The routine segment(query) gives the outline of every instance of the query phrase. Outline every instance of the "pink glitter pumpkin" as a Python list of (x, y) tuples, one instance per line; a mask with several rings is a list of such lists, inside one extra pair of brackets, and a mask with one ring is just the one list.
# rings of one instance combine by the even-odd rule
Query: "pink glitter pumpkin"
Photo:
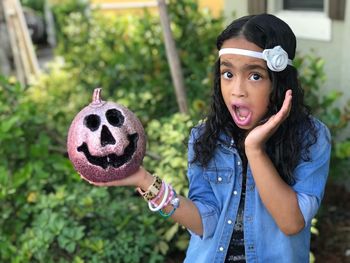
[(108, 182), (124, 178), (136, 172), (141, 164), (145, 154), (146, 144), (146, 140), (143, 126), (136, 116), (127, 108), (117, 103), (102, 101), (100, 97), (101, 89), (98, 88), (94, 90), (92, 102), (78, 113), (75, 117), (69, 129), (67, 143), (67, 147), (69, 158), (80, 175), (89, 181), (96, 182)]

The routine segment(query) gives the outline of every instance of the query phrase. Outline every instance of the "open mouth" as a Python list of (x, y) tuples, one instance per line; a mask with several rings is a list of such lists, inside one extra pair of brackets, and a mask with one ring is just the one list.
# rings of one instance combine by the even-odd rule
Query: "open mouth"
[(85, 142), (80, 146), (77, 148), (78, 152), (83, 152), (88, 161), (92, 164), (98, 166), (102, 167), (104, 169), (109, 168), (107, 167), (111, 166), (115, 168), (118, 168), (126, 163), (131, 159), (133, 155), (136, 150), (137, 142), (139, 137), (137, 133), (133, 133), (135, 134), (128, 135), (129, 145), (125, 148), (124, 153), (123, 155), (119, 156), (113, 153), (109, 154), (105, 156), (95, 156), (90, 154), (87, 144)]
[(233, 108), (233, 118), (236, 123), (237, 124), (243, 126), (247, 125), (250, 123), (252, 115), (252, 113), (249, 108), (239, 105), (234, 105)]
[(235, 106), (235, 111), (238, 118), (242, 121), (246, 120), (246, 119), (250, 112), (247, 108), (241, 107), (239, 107)]

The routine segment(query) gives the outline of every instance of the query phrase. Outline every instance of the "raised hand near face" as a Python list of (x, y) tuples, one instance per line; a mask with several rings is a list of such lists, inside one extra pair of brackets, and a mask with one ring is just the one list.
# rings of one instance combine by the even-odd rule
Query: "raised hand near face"
[(263, 149), (266, 142), (276, 131), (282, 123), (289, 115), (291, 109), (292, 103), (292, 90), (287, 90), (283, 104), (280, 110), (276, 114), (271, 116), (265, 123), (258, 126), (251, 130), (248, 134), (245, 140), (245, 150), (259, 150)]

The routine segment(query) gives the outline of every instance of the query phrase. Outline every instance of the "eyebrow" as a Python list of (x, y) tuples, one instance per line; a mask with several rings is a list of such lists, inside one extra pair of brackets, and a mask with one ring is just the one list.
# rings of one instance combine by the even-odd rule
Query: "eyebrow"
[[(245, 64), (242, 69), (245, 70), (254, 70), (259, 69), (267, 72), (267, 68), (259, 64), (254, 64), (255, 63), (251, 64)], [(230, 67), (228, 68), (233, 68), (235, 67), (231, 62), (227, 61), (221, 61), (220, 63), (220, 67), (223, 66)]]
[(221, 61), (220, 64), (220, 66), (233, 67), (233, 64), (227, 61)]

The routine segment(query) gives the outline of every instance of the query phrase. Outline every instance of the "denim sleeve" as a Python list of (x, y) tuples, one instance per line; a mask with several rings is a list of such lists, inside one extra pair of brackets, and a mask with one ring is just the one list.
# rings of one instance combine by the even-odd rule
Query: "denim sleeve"
[[(188, 149), (188, 169), (189, 191), (188, 198), (193, 201), (199, 211), (202, 220), (203, 230), (203, 235), (199, 238), (205, 239), (209, 238), (213, 236), (218, 222), (218, 205), (210, 184), (203, 176), (203, 171), (202, 167), (196, 164), (191, 163), (194, 156), (193, 146), (198, 129), (194, 128), (191, 133)], [(192, 235), (196, 235), (196, 234), (189, 230)]]
[(318, 208), (319, 208), (319, 204), (316, 197), (301, 193), (297, 193), (297, 196), (299, 207), (303, 216), (305, 223), (305, 227), (308, 227), (311, 223), (311, 221), (317, 212)]
[(331, 141), (329, 129), (324, 124), (317, 120), (315, 120), (315, 124), (318, 129), (318, 133), (317, 142), (309, 148), (310, 161), (303, 161), (295, 168), (295, 175), (296, 183), (292, 186), (298, 195), (298, 201), (305, 220), (305, 224), (308, 224), (316, 213), (319, 207), (324, 194), (324, 191), (328, 175), (329, 169), (331, 146)]

